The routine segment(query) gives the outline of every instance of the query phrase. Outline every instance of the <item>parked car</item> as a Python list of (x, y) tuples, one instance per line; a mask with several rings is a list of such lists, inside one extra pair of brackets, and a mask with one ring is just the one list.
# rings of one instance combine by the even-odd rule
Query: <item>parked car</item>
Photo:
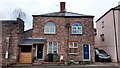
[(110, 54), (109, 56), (104, 50), (100, 49), (95, 49), (95, 61), (98, 62), (103, 62), (101, 61), (110, 62), (111, 60)]

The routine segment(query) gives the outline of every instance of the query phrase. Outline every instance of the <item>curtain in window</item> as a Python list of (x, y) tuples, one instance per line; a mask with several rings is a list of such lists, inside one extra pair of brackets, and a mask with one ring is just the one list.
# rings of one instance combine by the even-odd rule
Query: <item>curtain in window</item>
[(58, 47), (57, 42), (48, 42), (48, 53), (54, 53), (55, 51), (58, 52)]
[(82, 34), (82, 26), (79, 22), (75, 22), (74, 24), (73, 22), (72, 29), (72, 34)]
[(55, 24), (53, 22), (49, 22), (45, 24), (44, 29), (44, 33), (47, 34), (55, 34), (55, 29), (56, 31)]
[(69, 42), (69, 53), (74, 54), (74, 53), (78, 53), (78, 42)]

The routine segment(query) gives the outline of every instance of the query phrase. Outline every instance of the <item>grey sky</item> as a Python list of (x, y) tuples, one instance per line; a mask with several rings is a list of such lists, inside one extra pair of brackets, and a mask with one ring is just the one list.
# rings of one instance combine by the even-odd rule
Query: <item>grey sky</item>
[(119, 0), (0, 0), (0, 9), (1, 7), (0, 14), (0, 19), (13, 19), (13, 11), (17, 8), (21, 8), (23, 12), (25, 12), (27, 16), (28, 17), (24, 20), (25, 22), (25, 30), (32, 28), (32, 15), (41, 14), (49, 13), (54, 12), (59, 12), (59, 3), (63, 1), (67, 2), (66, 3), (66, 7), (67, 11), (72, 12), (83, 14), (89, 15), (93, 15), (95, 16), (94, 21), (95, 21), (106, 12), (111, 8), (112, 8), (118, 5)]

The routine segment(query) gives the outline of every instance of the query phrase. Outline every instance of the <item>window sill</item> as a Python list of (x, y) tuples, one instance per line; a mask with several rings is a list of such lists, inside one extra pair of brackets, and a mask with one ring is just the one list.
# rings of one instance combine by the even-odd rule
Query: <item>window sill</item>
[(73, 33), (72, 32), (72, 34), (73, 34)]
[(55, 35), (55, 33), (44, 33), (44, 35)]
[(104, 26), (101, 27), (104, 28)]
[(78, 55), (78, 53), (69, 53), (69, 55)]
[(83, 36), (83, 34), (70, 34), (73, 35), (79, 35)]

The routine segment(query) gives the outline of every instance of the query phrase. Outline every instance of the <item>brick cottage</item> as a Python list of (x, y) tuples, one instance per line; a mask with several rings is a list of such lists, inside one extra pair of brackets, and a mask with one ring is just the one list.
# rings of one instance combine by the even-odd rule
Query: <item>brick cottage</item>
[[(65, 2), (61, 2), (60, 5), (60, 12), (57, 12), (40, 15), (33, 15), (33, 23), (32, 38), (27, 39), (23, 40), (20, 44), (24, 52), (24, 49), (30, 48), (29, 53), (27, 52), (28, 53), (21, 52), (21, 58), (20, 62), (23, 63), (29, 63), (27, 62), (33, 63), (28, 59), (32, 60), (32, 58), (37, 57), (36, 58), (36, 60), (40, 60), (44, 61), (48, 59), (46, 54), (53, 53), (56, 51), (58, 55), (63, 55), (64, 59), (64, 60), (68, 60), (83, 61), (94, 61), (94, 35), (93, 18), (95, 16), (86, 15), (70, 12), (66, 12), (65, 9)], [(28, 54), (29, 56), (26, 56), (30, 58), (27, 59), (26, 60), (23, 58), (25, 54)], [(31, 59), (30, 56), (32, 53), (32, 57)], [(25, 47), (25, 45), (29, 45)], [(31, 49), (32, 47), (32, 51)]]
[[(16, 47), (12, 50), (16, 50), (12, 53), (13, 55), (11, 59), (17, 59), (16, 63), (40, 63), (46, 61), (48, 61), (48, 54), (53, 54), (55, 51), (59, 56), (62, 55), (63, 55), (63, 60), (67, 60), (82, 61), (89, 61), (94, 62), (94, 33), (93, 20), (94, 16), (81, 14), (71, 12), (67, 12), (65, 9), (65, 2), (61, 2), (60, 5), (60, 12), (55, 12), (46, 14), (38, 15), (33, 15), (33, 29), (32, 29), (25, 31), (23, 35), (22, 36), (23, 39), (18, 41), (19, 40), (16, 40), (17, 44), (14, 44), (11, 46), (16, 46)], [(19, 47), (18, 48), (18, 49), (15, 48)], [(19, 34), (21, 33), (16, 33)], [(19, 35), (20, 36), (21, 38), (21, 35)], [(19, 28), (18, 30), (20, 30)], [(19, 45), (17, 46), (15, 45)], [(14, 40), (15, 42), (15, 39)]]

